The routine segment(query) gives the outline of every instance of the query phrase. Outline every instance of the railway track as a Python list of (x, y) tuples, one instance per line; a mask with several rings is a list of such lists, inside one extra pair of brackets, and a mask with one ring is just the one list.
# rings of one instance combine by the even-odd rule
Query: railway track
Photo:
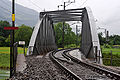
[[(97, 80), (95, 79), (99, 80), (101, 79), (104, 80), (119, 80), (120, 78), (120, 74), (116, 73), (112, 71), (110, 71), (104, 68), (99, 67), (101, 66), (96, 66), (90, 63), (83, 62), (74, 57), (69, 54), (69, 50), (70, 51), (75, 49), (68, 49), (66, 50), (62, 50), (54, 51), (54, 52), (50, 54), (50, 57), (55, 64), (56, 62), (56, 65), (60, 67), (61, 70), (63, 70), (63, 72), (67, 74), (68, 79), (79, 80), (93, 79)], [(59, 56), (56, 56), (56, 54), (59, 54)]]
[[(111, 71), (111, 72), (115, 74), (113, 75), (110, 73), (109, 74), (95, 67), (97, 67), (97, 66), (90, 63), (80, 61), (75, 58), (69, 54), (69, 50), (70, 51), (75, 49), (68, 49), (66, 50), (61, 50), (53, 51), (49, 53), (45, 56), (41, 58), (40, 56), (32, 56), (26, 57), (27, 68), (22, 72), (20, 74), (19, 72), (15, 75), (13, 76), (11, 80), (30, 80), (28, 79), (35, 80), (120, 80), (119, 75), (118, 77), (114, 76), (116, 74), (118, 74)], [(104, 69), (103, 66), (102, 68)]]
[(68, 50), (64, 52), (64, 55), (68, 57), (73, 61), (87, 68), (92, 70), (93, 71), (98, 73), (102, 75), (104, 75), (111, 79), (116, 80), (120, 80), (120, 74), (116, 72), (108, 70), (107, 68), (102, 67), (98, 65), (96, 65), (89, 63), (81, 61), (74, 57), (69, 54), (70, 53), (68, 52), (72, 50)]
[[(63, 65), (61, 65), (63, 64), (59, 62), (57, 57), (55, 57), (55, 53), (59, 51), (61, 51), (63, 50), (59, 50), (57, 51), (55, 51), (50, 54), (50, 59), (51, 57), (52, 61), (56, 63), (56, 66), (57, 64), (62, 71), (63, 69), (63, 71), (66, 75), (68, 80), (69, 79), (70, 80), (70, 79), (75, 80), (83, 80), (75, 74)], [(60, 59), (59, 58), (59, 60), (60, 60)], [(62, 59), (62, 61), (63, 61), (63, 60)]]
[[(109, 80), (111, 80), (106, 77), (102, 75), (99, 75), (98, 73), (91, 71), (91, 70), (84, 67), (76, 63), (75, 63), (72, 61), (71, 60), (68, 56), (64, 55), (67, 51), (71, 50), (72, 49), (68, 49), (66, 50), (61, 50), (55, 51), (49, 55), (51, 56), (50, 57), (55, 64), (60, 67), (61, 70), (66, 74), (67, 74), (68, 80), (72, 79), (75, 80), (82, 80), (91, 79), (95, 79), (95, 77), (99, 77), (100, 80), (101, 78), (101, 77), (106, 79)], [(57, 57), (56, 55), (57, 53)]]

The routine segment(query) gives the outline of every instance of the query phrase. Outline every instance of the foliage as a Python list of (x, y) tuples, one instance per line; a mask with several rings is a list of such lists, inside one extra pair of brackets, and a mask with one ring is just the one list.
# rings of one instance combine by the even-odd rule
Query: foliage
[(120, 45), (120, 36), (118, 35), (112, 35), (109, 37), (110, 40), (109, 44), (116, 45)]
[(76, 48), (76, 44), (69, 44), (71, 45), (66, 45), (65, 48)]
[(9, 22), (5, 21), (0, 21), (0, 36), (2, 36), (6, 38), (7, 38), (10, 33), (10, 30), (4, 30), (4, 27), (10, 27), (11, 26)]
[(103, 38), (103, 33), (101, 32), (102, 33), (98, 33), (99, 41), (100, 41), (100, 45), (101, 45), (105, 44), (105, 38)]
[(105, 47), (103, 48), (111, 48), (111, 46), (107, 44), (102, 45)]
[(5, 44), (6, 42), (6, 46), (9, 46), (10, 44), (10, 34), (7, 39), (6, 37)]
[(109, 37), (109, 41), (106, 41), (106, 37), (103, 37), (103, 33), (98, 33), (98, 35), (100, 42), (101, 45), (107, 44), (112, 45), (120, 45), (120, 36), (118, 35), (110, 35)]
[[(15, 30), (15, 42), (21, 41), (25, 41), (26, 43), (26, 47), (28, 45), (30, 38), (32, 34), (33, 29), (30, 27), (23, 24), (24, 25), (19, 26), (19, 29), (17, 30)], [(4, 27), (10, 27), (11, 26), (9, 22), (5, 21), (0, 21), (0, 45), (1, 47), (6, 46), (10, 46), (10, 35), (11, 31), (9, 30), (4, 30)]]
[(23, 25), (20, 26), (18, 30), (15, 31), (15, 42), (21, 41), (25, 41), (26, 42), (26, 46), (28, 46), (32, 33), (32, 28), (23, 24)]
[(8, 37), (10, 34), (10, 30), (4, 30), (4, 27), (8, 27), (12, 26), (8, 23), (10, 22), (4, 21), (0, 21), (0, 46), (7, 46), (7, 42), (4, 41), (8, 38)]
[[(76, 40), (77, 36), (76, 35), (72, 30), (72, 29), (69, 24), (65, 23), (64, 28), (64, 46), (66, 46), (72, 44), (76, 44)], [(63, 24), (62, 22), (59, 23), (55, 24), (54, 27), (56, 38), (56, 42), (58, 47), (62, 47), (62, 41), (63, 27), (62, 28)], [(80, 38), (77, 39), (80, 41)]]
[(5, 38), (6, 37), (0, 36), (0, 37), (0, 46), (4, 45), (5, 43), (4, 44)]

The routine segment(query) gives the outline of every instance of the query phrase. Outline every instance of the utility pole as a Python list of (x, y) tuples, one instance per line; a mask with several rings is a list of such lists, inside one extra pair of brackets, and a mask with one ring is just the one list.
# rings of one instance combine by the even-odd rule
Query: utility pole
[[(63, 6), (63, 10), (65, 11), (65, 7), (69, 5), (72, 3), (75, 3), (75, 0), (72, 2), (70, 2), (70, 0), (68, 2), (64, 2), (64, 5), (58, 5), (58, 9), (59, 11), (59, 6)], [(63, 28), (62, 41), (62, 46), (64, 49), (64, 27), (65, 21), (63, 21)], [(70, 3), (67, 5), (66, 4), (66, 3)]]
[(100, 28), (100, 27), (97, 29), (103, 29), (105, 34), (105, 40), (106, 38), (105, 42), (105, 46), (103, 47), (106, 47), (107, 43), (107, 35), (110, 33), (106, 31), (108, 30), (104, 28)]
[[(14, 30), (12, 30), (11, 33), (11, 38), (10, 36), (11, 40), (10, 43), (11, 41), (10, 50), (10, 79), (13, 75), (13, 66), (17, 64), (14, 64), (14, 57), (13, 59), (14, 51)], [(12, 0), (12, 27), (15, 27), (15, 0)]]
[[(63, 30), (62, 41), (62, 46), (64, 49), (64, 27), (65, 21), (63, 21)], [(64, 1), (64, 6), (63, 4), (64, 8), (63, 8), (65, 12), (65, 3)]]
[(108, 44), (109, 40), (109, 31), (107, 31), (106, 34), (106, 44)]
[(107, 41), (107, 30), (105, 28), (105, 36), (106, 40), (105, 43), (105, 47), (106, 49)]

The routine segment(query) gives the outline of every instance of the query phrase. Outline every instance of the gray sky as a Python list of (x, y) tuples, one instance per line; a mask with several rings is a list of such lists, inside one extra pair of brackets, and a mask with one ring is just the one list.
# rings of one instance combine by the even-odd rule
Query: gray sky
[[(91, 8), (94, 16), (97, 20), (97, 26), (99, 26), (103, 28), (105, 28), (110, 31), (110, 34), (119, 34), (120, 36), (120, 30), (119, 32), (120, 28), (120, 0), (76, 0), (76, 2), (66, 7), (66, 9), (74, 8), (78, 8), (87, 6)], [(69, 1), (67, 0), (15, 0), (16, 2), (17, 3), (29, 8), (33, 9), (39, 12), (44, 10), (45, 9), (47, 11), (54, 10), (58, 10), (58, 7), (56, 6), (63, 4), (64, 1)], [(60, 9), (63, 9), (63, 7), (60, 7)], [(98, 30), (101, 31), (105, 31), (103, 30)], [(33, 5), (36, 4), (37, 6)], [(37, 7), (38, 5), (40, 7)]]

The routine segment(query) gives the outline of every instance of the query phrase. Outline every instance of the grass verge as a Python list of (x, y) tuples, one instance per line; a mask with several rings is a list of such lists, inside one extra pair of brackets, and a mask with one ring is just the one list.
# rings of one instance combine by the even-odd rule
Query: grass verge
[[(10, 47), (0, 47), (0, 68), (3, 69), (9, 69), (10, 67)], [(23, 54), (24, 53), (23, 48), (19, 47), (18, 48), (18, 54)], [(25, 52), (27, 52), (27, 48), (25, 48)]]
[[(0, 53), (10, 54), (10, 47), (0, 47)], [(23, 54), (24, 52), (23, 53), (23, 48), (22, 47), (18, 47), (18, 54)], [(27, 50), (27, 48), (25, 48), (25, 53)]]
[[(110, 54), (112, 50), (112, 66), (120, 66), (120, 49), (118, 48), (102, 48), (102, 52), (103, 60), (103, 64), (107, 66), (111, 66), (111, 54)], [(103, 58), (108, 58), (106, 59)]]
[(10, 67), (10, 54), (0, 53), (0, 68), (3, 69), (9, 69)]

